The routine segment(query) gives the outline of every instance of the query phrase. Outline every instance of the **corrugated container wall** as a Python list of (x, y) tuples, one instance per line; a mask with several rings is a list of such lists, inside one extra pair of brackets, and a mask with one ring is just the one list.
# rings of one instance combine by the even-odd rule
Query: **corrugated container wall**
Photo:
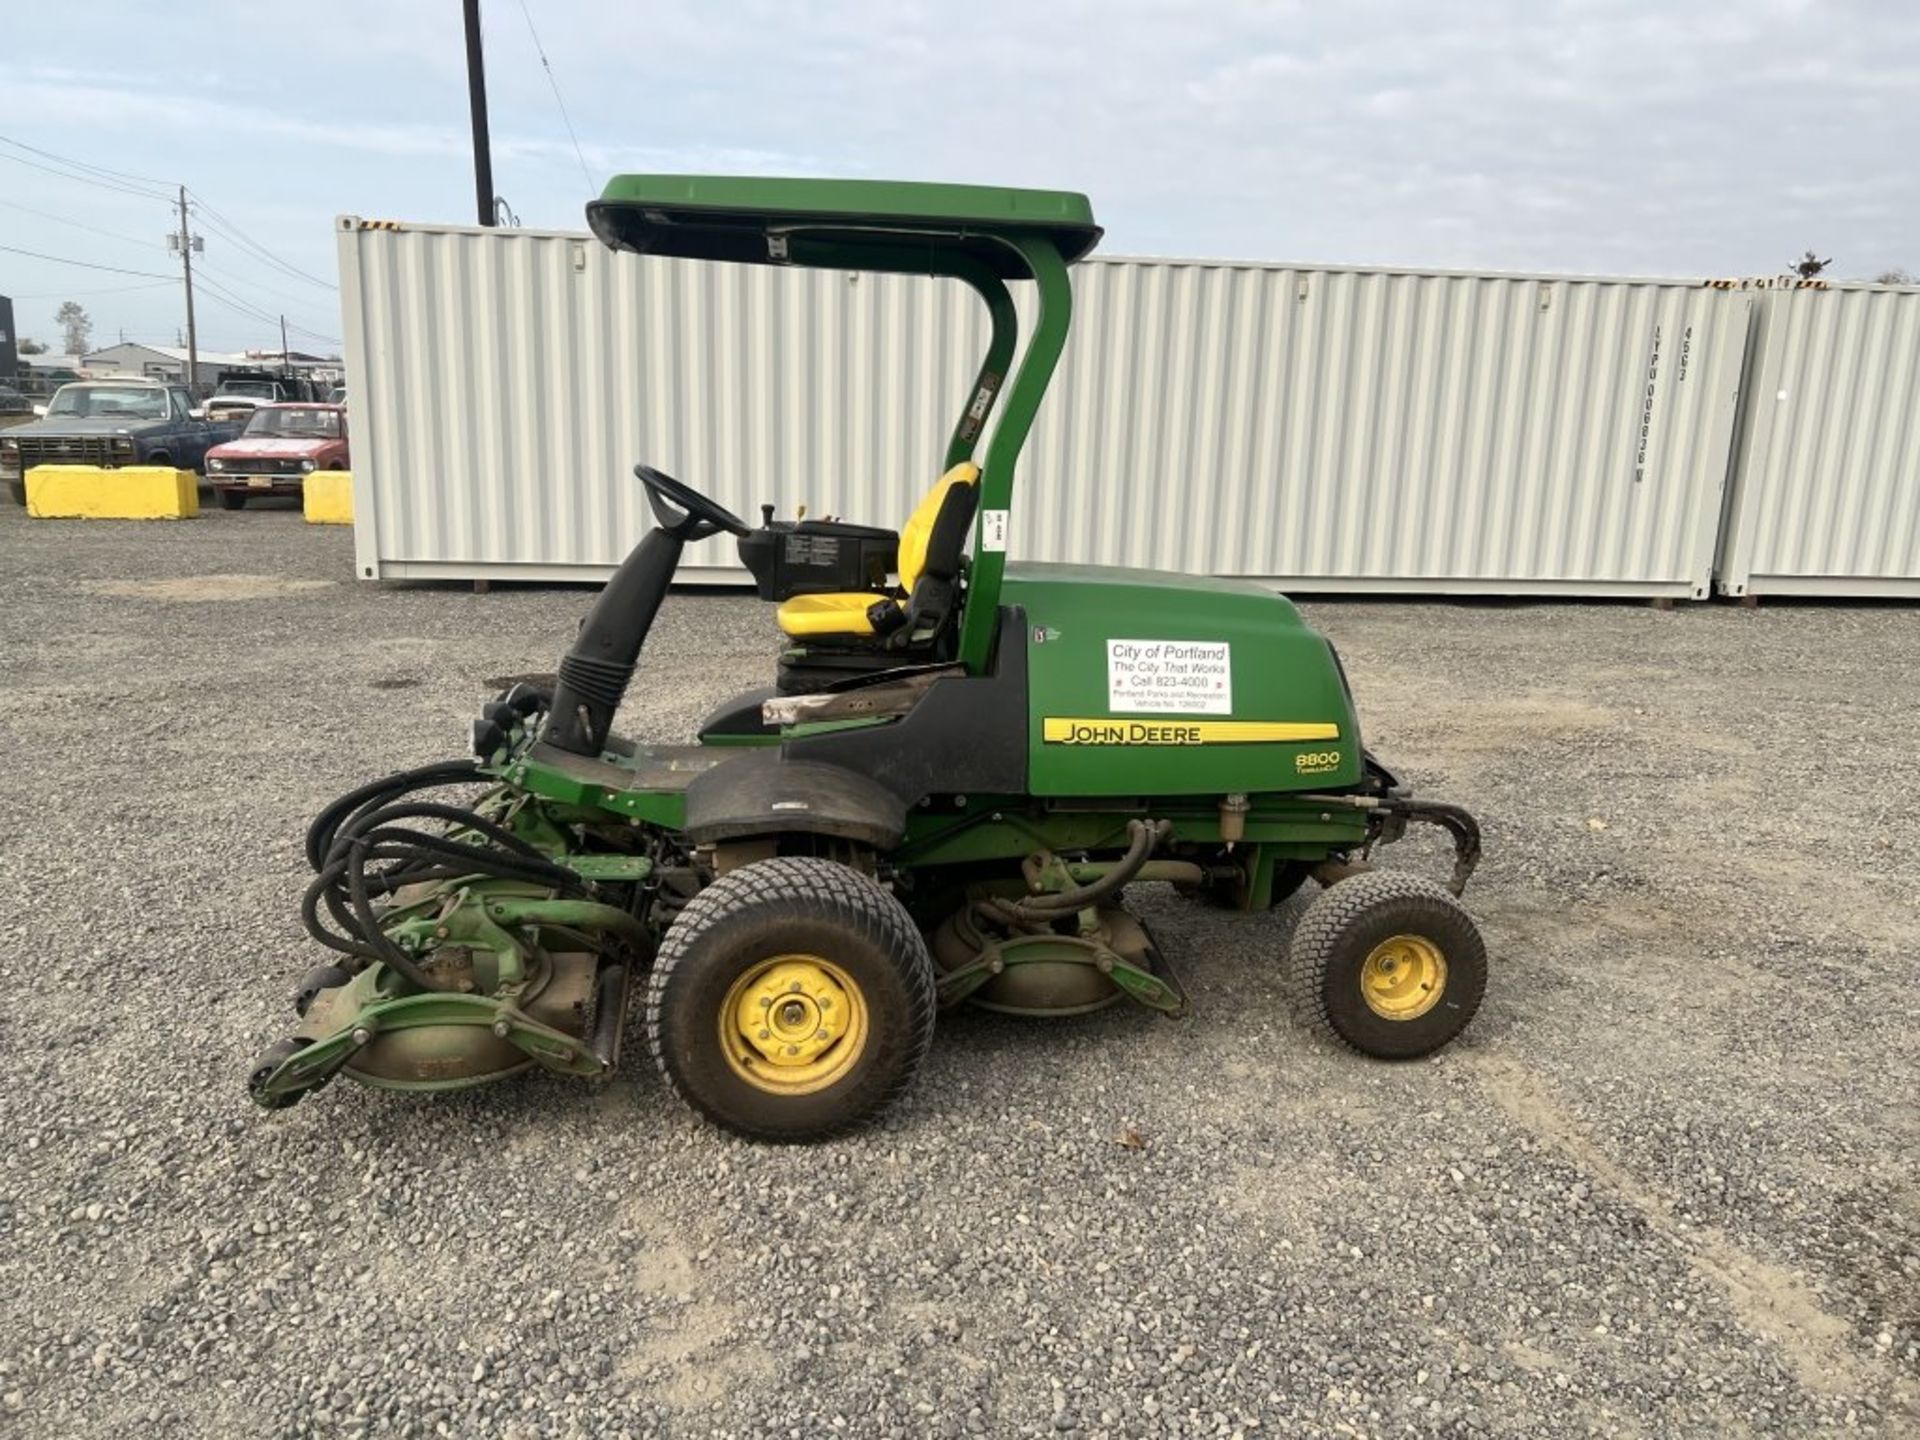
[[(1069, 559), (1245, 576), (1292, 589), (1704, 596), (1709, 585), (1751, 297), (1672, 282), (1321, 269), (1174, 261), (1094, 260), (1077, 267), (1075, 333), (1020, 468), (1011, 549), (1016, 558)], [(650, 522), (631, 465), (644, 458), (751, 518), (761, 503), (896, 525), (929, 483), (986, 341), (985, 314), (970, 291), (938, 280), (643, 259), (609, 252), (588, 237), (472, 228), (372, 228), (344, 218), (339, 233), (355, 436), (358, 565), (367, 578), (593, 577), (613, 566)], [(708, 541), (688, 554), (685, 579), (744, 577), (728, 542)]]
[(1728, 502), (1718, 572), (1719, 588), (1731, 595), (1920, 596), (1920, 289), (1866, 286), (1781, 289), (1756, 297), (1756, 333), (1734, 481)]

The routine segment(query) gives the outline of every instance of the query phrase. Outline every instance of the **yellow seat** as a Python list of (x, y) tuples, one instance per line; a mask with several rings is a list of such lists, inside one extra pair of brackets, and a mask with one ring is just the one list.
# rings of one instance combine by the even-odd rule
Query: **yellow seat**
[(870, 635), (874, 632), (868, 610), (877, 603), (889, 598), (873, 592), (827, 593), (795, 596), (782, 603), (777, 612), (777, 623), (784, 634), (795, 639), (839, 634)]
[(897, 554), (899, 592), (891, 596), (872, 591), (827, 593), (796, 596), (781, 603), (776, 616), (778, 626), (789, 639), (806, 639), (833, 636), (871, 636), (875, 631), (868, 611), (877, 603), (890, 603), (900, 608), (911, 594), (926, 565), (928, 549), (937, 520), (951, 490), (957, 486), (977, 486), (980, 474), (977, 464), (963, 462), (950, 468), (924, 497), (901, 530)]

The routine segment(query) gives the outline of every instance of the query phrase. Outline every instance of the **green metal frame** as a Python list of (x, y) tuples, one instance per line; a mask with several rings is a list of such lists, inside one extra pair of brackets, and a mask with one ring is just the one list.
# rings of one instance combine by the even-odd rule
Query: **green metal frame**
[[(959, 279), (975, 290), (988, 306), (992, 338), (946, 448), (946, 468), (973, 458), (1003, 385), (1006, 405), (987, 445), (959, 641), (959, 659), (971, 673), (984, 673), (992, 656), (1006, 552), (985, 548), (989, 515), (1011, 510), (1018, 461), (1065, 345), (1073, 316), (1068, 266), (1093, 249), (1102, 234), (1085, 196), (1074, 192), (923, 183), (674, 175), (615, 176), (587, 212), (592, 229), (607, 245), (643, 253), (735, 262), (936, 276)], [(1033, 279), (1039, 293), (1036, 325), (1009, 383), (1008, 376), (1019, 341), (1017, 314), (1005, 281)]]
[[(1072, 318), (1072, 292), (1066, 264), (1052, 240), (1034, 235), (995, 237), (1021, 257), (1038, 286), (1038, 320), (1007, 395), (1005, 409), (989, 444), (983, 472), (972, 565), (969, 574), (959, 644), (959, 658), (972, 674), (986, 670), (997, 625), (1001, 585), (1006, 561), (1005, 550), (986, 550), (984, 540), (989, 512), (1010, 509), (1018, 460), (1067, 340)], [(996, 315), (996, 342), (1002, 326)]]

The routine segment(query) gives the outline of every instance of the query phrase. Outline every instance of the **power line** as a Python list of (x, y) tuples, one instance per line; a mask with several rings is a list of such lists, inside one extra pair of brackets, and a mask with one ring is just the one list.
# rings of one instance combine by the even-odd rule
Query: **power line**
[(340, 337), (327, 334), (299, 325), (283, 316), (279, 318), (286, 329), (314, 340), (320, 341), (338, 347), (344, 343)]
[(104, 229), (12, 201), (0, 200), (0, 205), (8, 208), (117, 240), (150, 248), (151, 242)]
[[(285, 318), (266, 311), (228, 290), (222, 285), (208, 278), (203, 267), (198, 274), (199, 282), (210, 298), (243, 315), (270, 326), (277, 326)], [(338, 338), (286, 321), (286, 328), (313, 339), (337, 345), (341, 343)]]
[(146, 291), (162, 288), (170, 288), (175, 283), (171, 278), (156, 282), (127, 287), (114, 287), (89, 291), (64, 290), (59, 292), (44, 292), (26, 295), (15, 295), (11, 297), (15, 302), (54, 299), (89, 298)]
[(69, 259), (0, 244), (0, 250), (55, 263), (157, 280), (173, 278), (147, 272)]
[(163, 191), (171, 186), (174, 182), (119, 171), (63, 156), (1, 135), (0, 142), (73, 168), (112, 178), (118, 181), (154, 186)]
[(223, 286), (206, 277), (203, 269), (200, 276), (201, 286), (213, 297), (222, 301), (235, 310), (267, 323), (278, 323), (275, 316), (228, 290)]
[(530, 13), (526, 0), (518, 0), (538, 56), (545, 72), (581, 169), (589, 191), (593, 191), (594, 183), (580, 146), (554, 71), (542, 45)]
[(226, 285), (210, 277), (203, 265), (198, 272), (198, 278), (203, 286), (217, 296), (222, 297), (233, 307), (266, 322), (278, 324), (278, 316), (229, 289)]
[[(66, 157), (0, 134), (0, 143), (70, 168), (61, 169), (0, 150), (0, 157), (68, 180), (95, 185), (115, 192), (172, 204), (171, 196), (141, 187), (168, 183)], [(336, 291), (338, 286), (298, 268), (242, 232), (237, 224), (212, 207), (201, 194), (192, 192), (203, 218), (228, 239), (287, 276)]]
[[(202, 298), (209, 300), (259, 324), (272, 328), (279, 324), (278, 317), (267, 314), (236, 300), (222, 291), (209, 285), (202, 288)], [(293, 330), (300, 329), (289, 322), (288, 329)], [(328, 337), (314, 336), (318, 339), (332, 339)], [(311, 333), (301, 330), (302, 335)]]
[[(296, 296), (254, 280), (234, 277), (223, 272), (219, 278), (224, 285), (251, 288), (296, 306), (303, 306), (317, 302), (310, 296)], [(197, 273), (209, 273), (203, 258), (197, 265)]]
[[(0, 135), (0, 144), (27, 154), (15, 154), (0, 148), (0, 158), (67, 180), (150, 201), (162, 201), (170, 198), (145, 187), (165, 182), (84, 162)], [(337, 287), (292, 265), (246, 235), (197, 195), (193, 197), (204, 218), (244, 252), (283, 274), (333, 291)], [(254, 305), (202, 274), (202, 285), (208, 298), (259, 324), (289, 330), (336, 347), (342, 343), (335, 337), (289, 322)], [(80, 293), (115, 294), (172, 284), (171, 276), (63, 257), (1, 244), (0, 251), (73, 267), (138, 277), (156, 284)], [(191, 274), (191, 247), (195, 241), (188, 228), (187, 191), (183, 185), (178, 191), (179, 222), (178, 243), (187, 280), (188, 350), (194, 351), (193, 288)], [(1, 206), (126, 243), (144, 245), (146, 241), (12, 201), (0, 200)]]
[(145, 199), (165, 201), (165, 197), (157, 192), (111, 182), (41, 164), (22, 156), (0, 152), (0, 158), (68, 180), (95, 185), (108, 190)]
[(233, 241), (288, 275), (336, 292), (338, 287), (330, 281), (314, 276), (283, 260), (260, 244), (252, 240), (239, 230), (238, 226), (215, 210), (198, 192), (190, 192), (206, 220)]

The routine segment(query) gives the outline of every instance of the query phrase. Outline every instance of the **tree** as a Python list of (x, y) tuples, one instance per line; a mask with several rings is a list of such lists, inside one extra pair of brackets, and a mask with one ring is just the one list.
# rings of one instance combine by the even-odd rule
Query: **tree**
[(23, 337), (18, 341), (17, 352), (23, 355), (34, 355), (46, 353), (48, 348), (46, 344), (29, 337)]
[(1823, 273), (1832, 263), (1832, 258), (1818, 259), (1814, 250), (1808, 249), (1800, 260), (1792, 266), (1793, 271), (1803, 278), (1812, 279)]
[(72, 355), (82, 355), (86, 352), (93, 323), (84, 308), (72, 300), (62, 303), (54, 318), (57, 325), (62, 327), (65, 337), (65, 353)]
[(1907, 286), (1920, 285), (1920, 278), (1903, 268), (1895, 267), (1882, 272), (1875, 277), (1875, 283), (1887, 285), (1902, 285)]

